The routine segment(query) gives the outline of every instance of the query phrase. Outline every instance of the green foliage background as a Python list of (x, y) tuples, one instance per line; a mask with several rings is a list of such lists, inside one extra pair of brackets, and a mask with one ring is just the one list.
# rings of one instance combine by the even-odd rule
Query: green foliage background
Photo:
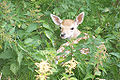
[[(55, 65), (54, 62), (55, 54), (60, 45), (67, 41), (65, 40), (61, 40), (59, 36), (60, 32), (59, 27), (54, 24), (51, 19), (50, 16), (51, 13), (61, 17), (61, 19), (75, 19), (75, 18), (79, 13), (84, 11), (85, 13), (85, 17), (84, 21), (78, 28), (80, 31), (85, 32), (92, 34), (93, 34), (97, 37), (101, 37), (105, 42), (105, 44), (107, 48), (107, 52), (109, 56), (104, 64), (105, 66), (103, 72), (99, 75), (95, 76), (94, 79), (98, 77), (100, 78), (104, 78), (108, 80), (112, 80), (110, 79), (116, 80), (120, 79), (120, 25), (120, 1), (118, 0), (0, 0), (0, 70), (3, 74), (2, 80), (6, 79), (10, 76), (12, 80), (16, 79), (19, 80), (34, 80), (35, 78), (36, 73), (35, 71), (36, 67), (34, 64), (35, 62), (39, 62), (43, 59), (45, 60), (47, 59), (53, 63), (57, 70), (54, 74), (50, 76), (50, 80), (58, 80), (62, 77), (61, 73), (64, 73), (64, 69), (59, 66), (61, 65)], [(87, 70), (90, 71), (92, 70), (89, 70), (91, 66), (88, 67), (87, 64), (82, 63), (85, 65), (81, 66), (77, 66), (79, 67), (74, 71), (74, 77), (79, 80), (89, 80), (93, 79), (92, 74), (93, 73), (87, 74)]]

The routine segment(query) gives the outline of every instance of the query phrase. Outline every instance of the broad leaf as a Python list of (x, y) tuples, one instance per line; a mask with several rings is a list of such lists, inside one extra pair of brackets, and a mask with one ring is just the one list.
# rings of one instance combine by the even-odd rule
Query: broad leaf
[(43, 26), (43, 27), (53, 32), (52, 28), (46, 23), (44, 21)]
[(37, 24), (33, 23), (29, 25), (26, 32), (31, 32), (37, 29)]
[(9, 66), (5, 65), (2, 69), (1, 72), (2, 70), (3, 75), (7, 76), (11, 74), (12, 72), (10, 70)]
[(14, 52), (12, 50), (8, 49), (7, 50), (1, 53), (0, 56), (1, 59), (9, 59), (14, 57), (14, 53), (13, 55)]
[(24, 43), (27, 44), (31, 43), (32, 41), (33, 43), (33, 39), (29, 38), (28, 38), (26, 39), (25, 39)]
[(18, 54), (17, 60), (19, 64), (20, 66), (21, 64), (23, 57), (22, 53), (18, 52), (17, 54)]
[(112, 52), (108, 54), (110, 54), (116, 56), (118, 58), (120, 58), (120, 53), (116, 52)]
[(17, 64), (13, 63), (10, 65), (10, 70), (15, 74), (16, 74), (19, 68), (19, 66)]
[(48, 39), (50, 39), (50, 42), (51, 40), (53, 47), (54, 45), (53, 33), (50, 31), (46, 31), (44, 32)]

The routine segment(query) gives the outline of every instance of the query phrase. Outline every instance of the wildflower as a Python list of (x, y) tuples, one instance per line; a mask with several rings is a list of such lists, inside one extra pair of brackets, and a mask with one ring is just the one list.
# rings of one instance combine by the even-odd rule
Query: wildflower
[(65, 48), (63, 47), (61, 47), (58, 51), (57, 49), (57, 53), (63, 52)]
[(83, 48), (79, 51), (83, 54), (88, 54), (90, 52), (89, 49), (90, 48)]
[(73, 57), (72, 60), (69, 61), (64, 63), (63, 66), (68, 67), (65, 69), (67, 74), (68, 72), (69, 74), (73, 73), (72, 70), (75, 69), (78, 63)]
[(39, 63), (35, 63), (36, 67), (37, 65), (38, 70), (34, 70), (39, 74), (37, 75), (36, 76), (36, 80), (46, 80), (48, 77), (48, 75), (53, 74), (52, 69), (53, 69), (50, 64), (46, 61), (42, 60), (43, 61)]

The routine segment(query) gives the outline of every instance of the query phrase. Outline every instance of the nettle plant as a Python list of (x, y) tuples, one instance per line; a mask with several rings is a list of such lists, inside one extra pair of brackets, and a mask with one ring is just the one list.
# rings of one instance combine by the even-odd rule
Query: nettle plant
[[(102, 73), (106, 73), (105, 68), (104, 70), (104, 65), (103, 65), (107, 57), (107, 50), (104, 44), (104, 40), (99, 37), (96, 37), (90, 34), (84, 33), (78, 30), (77, 28), (83, 21), (85, 13), (83, 12), (76, 17), (75, 21), (70, 19), (61, 20), (58, 16), (51, 14), (51, 17), (53, 21), (55, 24), (60, 26), (61, 33), (60, 35), (62, 39), (68, 39), (68, 42), (60, 46), (60, 47), (57, 51), (57, 55), (56, 60), (57, 58), (57, 63), (61, 65), (61, 64), (64, 65), (67, 74), (68, 73), (70, 75), (77, 75), (79, 76), (75, 76), (79, 79), (79, 77), (81, 77), (80, 79), (86, 79), (90, 78), (93, 79), (102, 75)], [(77, 64), (75, 68), (74, 66), (73, 68), (71, 67), (75, 65), (74, 64)], [(71, 64), (72, 62), (76, 62), (77, 63)], [(82, 75), (80, 75), (76, 74), (78, 73)], [(76, 70), (78, 69), (79, 71)], [(92, 72), (91, 70), (92, 68)], [(70, 62), (71, 60), (71, 63)], [(72, 71), (74, 72), (71, 72)]]

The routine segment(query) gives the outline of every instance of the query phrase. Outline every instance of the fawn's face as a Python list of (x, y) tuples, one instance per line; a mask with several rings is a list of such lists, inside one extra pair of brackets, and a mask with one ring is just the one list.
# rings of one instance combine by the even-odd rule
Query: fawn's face
[(84, 18), (84, 12), (83, 12), (81, 13), (77, 16), (75, 21), (70, 19), (61, 20), (59, 17), (52, 14), (51, 13), (51, 17), (53, 21), (55, 24), (60, 26), (61, 34), (60, 35), (62, 39), (66, 39), (66, 38), (70, 39), (70, 38), (74, 37), (75, 32), (79, 29), (77, 29), (78, 25), (82, 23)]

